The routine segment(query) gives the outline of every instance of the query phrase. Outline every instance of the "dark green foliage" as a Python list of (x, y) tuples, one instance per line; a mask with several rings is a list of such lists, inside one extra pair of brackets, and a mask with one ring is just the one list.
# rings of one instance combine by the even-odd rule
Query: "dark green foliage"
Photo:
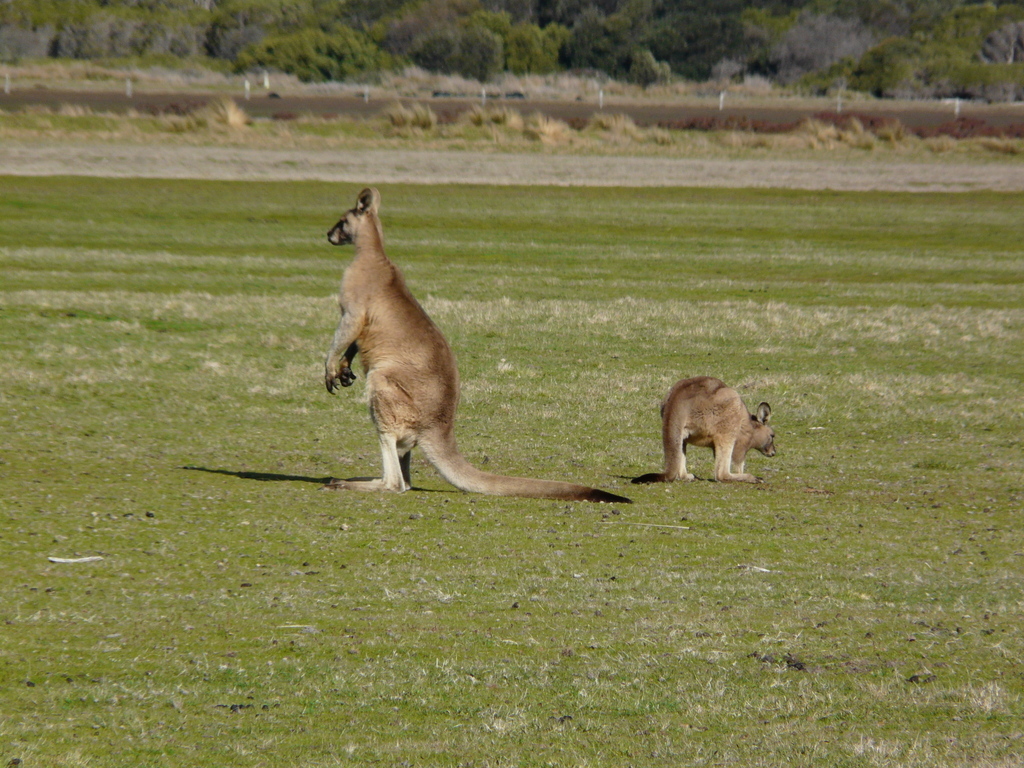
[(591, 6), (576, 21), (572, 28), (571, 36), (566, 46), (566, 61), (570, 67), (580, 69), (594, 69), (602, 71), (612, 76), (621, 76), (625, 74), (630, 63), (632, 46), (628, 27), (620, 17), (606, 17)]
[(887, 96), (896, 95), (901, 88), (911, 89), (915, 73), (915, 62), (921, 47), (914, 42), (901, 38), (890, 38), (867, 52), (853, 71), (850, 83), (851, 88), (871, 93), (878, 96)]
[(521, 23), (512, 27), (505, 39), (505, 65), (508, 70), (516, 74), (545, 74), (558, 70), (560, 53), (570, 39), (571, 33), (569, 29), (559, 24), (553, 23), (543, 29), (532, 23)]
[(671, 76), (670, 68), (667, 63), (657, 61), (648, 49), (638, 49), (633, 54), (629, 72), (629, 80), (644, 87), (659, 83), (667, 82)]
[[(645, 85), (666, 80), (671, 72), (689, 80), (734, 79), (752, 73), (817, 93), (839, 83), (882, 96), (938, 97), (957, 96), (996, 100), (1020, 98), (1022, 85), (1015, 65), (1024, 59), (1024, 0), (999, 4), (940, 0), (833, 0), (828, 3), (790, 0), (754, 4), (744, 0), (544, 0), (370, 0), (360, 3), (337, 0), (3, 0), (0, 4), (0, 60), (50, 56), (85, 59), (157, 56), (194, 59), (205, 55), (244, 68), (263, 61), (306, 79), (330, 78), (409, 60), (427, 69), (487, 81), (505, 70), (518, 74), (546, 74), (563, 68), (591, 71)], [(393, 60), (366, 49), (366, 41), (388, 52)], [(339, 27), (367, 35), (357, 43)]]
[(503, 54), (501, 38), (493, 32), (480, 25), (471, 25), (463, 29), (458, 39), (459, 44), (453, 60), (454, 70), (464, 77), (484, 81), (488, 80), (501, 71), (503, 63)]
[(409, 56), (414, 62), (425, 69), (450, 74), (456, 74), (483, 82), (491, 78), (501, 70), (503, 59), (501, 38), (483, 26), (473, 25), (464, 28), (448, 29), (438, 29), (420, 38)]
[(237, 59), (237, 70), (243, 71), (259, 68), (273, 68), (291, 73), (305, 81), (338, 80), (368, 72), (377, 71), (390, 65), (390, 57), (381, 51), (363, 34), (345, 27), (337, 27), (330, 33), (315, 29), (306, 29), (292, 33), (267, 37), (260, 43), (242, 52)]

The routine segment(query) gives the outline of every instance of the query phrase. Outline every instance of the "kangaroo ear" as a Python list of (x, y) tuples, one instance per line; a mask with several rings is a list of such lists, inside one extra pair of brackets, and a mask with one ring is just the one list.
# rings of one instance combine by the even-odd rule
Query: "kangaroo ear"
[(768, 425), (771, 413), (770, 405), (766, 402), (761, 402), (758, 406), (756, 412), (756, 420), (762, 424)]
[(379, 208), (380, 200), (380, 193), (374, 188), (365, 188), (359, 195), (357, 202), (356, 209), (359, 213), (363, 213), (370, 212), (376, 214)]

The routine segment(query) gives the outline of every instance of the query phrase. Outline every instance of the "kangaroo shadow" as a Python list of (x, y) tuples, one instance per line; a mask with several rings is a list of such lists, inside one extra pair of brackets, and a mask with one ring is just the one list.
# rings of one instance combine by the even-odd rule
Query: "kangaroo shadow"
[(181, 467), (185, 470), (232, 476), (242, 479), (266, 482), (303, 482), (324, 485), (332, 481), (332, 477), (320, 477), (247, 471), (239, 471), (192, 466)]
[[(320, 485), (325, 488), (336, 478), (331, 476), (323, 477), (314, 477), (299, 475), (246, 471), (240, 471), (202, 467), (188, 465), (180, 468), (189, 471), (194, 471), (231, 476), (241, 479), (263, 482), (303, 482)], [(423, 492), (447, 492), (442, 489), (430, 489), (413, 486), (411, 490)], [(364, 477), (347, 478), (348, 481), (368, 481), (376, 478)]]

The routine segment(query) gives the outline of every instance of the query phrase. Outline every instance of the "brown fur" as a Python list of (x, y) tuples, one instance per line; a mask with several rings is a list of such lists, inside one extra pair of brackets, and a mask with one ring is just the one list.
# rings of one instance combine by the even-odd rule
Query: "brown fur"
[(769, 457), (775, 456), (774, 431), (768, 426), (771, 410), (767, 402), (760, 403), (755, 414), (750, 414), (737, 392), (715, 377), (700, 376), (679, 381), (670, 390), (661, 406), (665, 468), (662, 473), (650, 473), (633, 479), (633, 483), (672, 482), (678, 480), (694, 480), (686, 467), (686, 445), (713, 448), (715, 459), (715, 480), (722, 481), (760, 482), (759, 478), (745, 472), (745, 456), (752, 447)]
[(403, 491), (411, 487), (409, 459), (412, 448), (418, 444), (444, 479), (462, 490), (494, 495), (560, 499), (581, 501), (629, 503), (629, 499), (596, 489), (570, 483), (501, 476), (480, 471), (468, 463), (457, 449), (453, 428), (460, 389), (456, 361), (446, 338), (411, 294), (399, 269), (384, 254), (382, 228), (378, 217), (379, 195), (375, 189), (365, 189), (359, 196), (356, 207), (347, 212), (327, 235), (333, 245), (355, 244), (355, 258), (345, 270), (338, 299), (342, 315), (325, 362), (325, 382), (329, 393), (353, 383), (355, 376), (350, 368), (356, 353), (361, 354), (371, 415), (378, 434), (383, 460), (383, 478), (375, 479), (333, 480), (328, 487), (341, 489)]

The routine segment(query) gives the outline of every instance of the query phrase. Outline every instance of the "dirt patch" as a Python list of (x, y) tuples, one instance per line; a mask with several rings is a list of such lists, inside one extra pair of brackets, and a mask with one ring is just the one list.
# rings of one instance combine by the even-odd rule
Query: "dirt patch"
[(416, 183), (497, 184), (501, 185), (737, 187), (901, 191), (969, 191), (973, 190), (1024, 191), (1024, 167), (1017, 164), (896, 163), (867, 160), (852, 162), (821, 160), (739, 160), (433, 151), (362, 150), (358, 151), (274, 150), (230, 147), (146, 146), (96, 144), (59, 146), (9, 143), (0, 147), (0, 173), (31, 176), (72, 175), (107, 177), (192, 178), (227, 180), (320, 180), (363, 184)]

